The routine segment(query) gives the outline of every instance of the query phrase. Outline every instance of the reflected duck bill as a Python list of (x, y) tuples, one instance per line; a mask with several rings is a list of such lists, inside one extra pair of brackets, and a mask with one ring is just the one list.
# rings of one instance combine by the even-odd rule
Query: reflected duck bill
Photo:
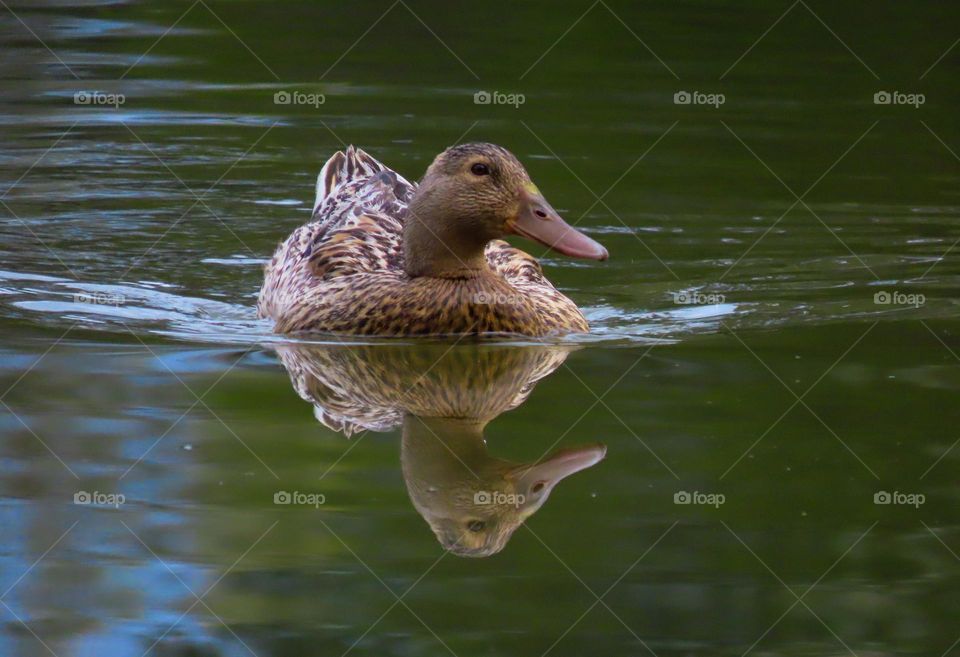
[(605, 445), (598, 444), (581, 447), (567, 448), (559, 450), (547, 458), (533, 465), (520, 466), (513, 471), (512, 476), (519, 491), (526, 491), (530, 494), (536, 494), (542, 491), (547, 492), (562, 480), (571, 475), (595, 465), (605, 457), (607, 449)]

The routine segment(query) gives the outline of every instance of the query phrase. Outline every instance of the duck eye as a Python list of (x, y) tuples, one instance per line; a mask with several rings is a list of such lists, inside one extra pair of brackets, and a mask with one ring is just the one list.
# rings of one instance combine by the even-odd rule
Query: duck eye
[(479, 533), (485, 529), (486, 523), (480, 520), (474, 520), (467, 523), (468, 530), (475, 533)]
[(489, 175), (490, 171), (488, 166), (483, 163), (479, 162), (472, 165), (471, 172), (475, 175), (480, 176)]

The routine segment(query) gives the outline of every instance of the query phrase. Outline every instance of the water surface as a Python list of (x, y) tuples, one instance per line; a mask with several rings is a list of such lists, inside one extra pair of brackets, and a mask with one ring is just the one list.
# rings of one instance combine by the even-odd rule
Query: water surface
[[(247, 1), (182, 3), (49, 1), (0, 6), (0, 625), (0, 655), (176, 655), (948, 655), (959, 649), (960, 526), (957, 441), (960, 135), (956, 121), (957, 9), (932, 3), (887, 6), (817, 3), (480, 3), (454, 9), (436, 1), (363, 4)], [(492, 140), (515, 151), (555, 207), (612, 252), (608, 263), (582, 263), (543, 253), (547, 275), (585, 310), (594, 333), (547, 346), (518, 339), (495, 345), (280, 341), (253, 312), (263, 264), (279, 241), (309, 217), (316, 173), (330, 153), (353, 142), (414, 180), (442, 148), (462, 140)], [(607, 456), (564, 479), (523, 523), (508, 514), (475, 517), (450, 500), (498, 486), (501, 470), (601, 444)], [(475, 104), (477, 92), (524, 95), (520, 105)], [(881, 92), (923, 95), (923, 104), (875, 104)], [(451, 448), (451, 458), (426, 448), (432, 437)], [(675, 104), (683, 92), (715, 104)], [(275, 103), (283, 92), (308, 104)]]

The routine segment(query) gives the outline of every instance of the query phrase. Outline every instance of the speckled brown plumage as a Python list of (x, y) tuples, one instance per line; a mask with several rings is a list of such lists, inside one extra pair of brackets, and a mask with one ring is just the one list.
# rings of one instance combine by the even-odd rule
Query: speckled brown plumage
[(531, 256), (499, 239), (490, 241), (485, 250), (487, 269), (482, 275), (463, 277), (408, 276), (404, 268), (403, 236), (411, 199), (418, 188), (361, 150), (351, 147), (332, 156), (319, 175), (313, 220), (293, 232), (279, 247), (267, 266), (257, 308), (261, 316), (274, 320), (276, 333), (323, 332), (343, 334), (397, 336), (456, 334), (504, 333), (536, 336), (589, 330), (585, 319), (572, 301), (562, 294), (545, 278), (538, 262)]
[(428, 417), (453, 417), (487, 421), (523, 403), (537, 383), (561, 365), (570, 351), (570, 346), (503, 346), (491, 344), (461, 344), (452, 349), (444, 343), (427, 342), (412, 346), (407, 344), (345, 345), (291, 343), (277, 345), (276, 350), (299, 396), (313, 405), (316, 418), (327, 427), (350, 436), (362, 430), (388, 431), (400, 425), (405, 414)]

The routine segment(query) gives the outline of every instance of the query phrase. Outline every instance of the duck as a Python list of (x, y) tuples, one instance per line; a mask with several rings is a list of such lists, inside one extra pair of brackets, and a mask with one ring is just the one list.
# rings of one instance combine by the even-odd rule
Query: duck
[(535, 337), (589, 332), (589, 326), (579, 307), (547, 280), (537, 259), (502, 239), (510, 234), (524, 237), (567, 256), (605, 261), (609, 254), (602, 245), (565, 222), (536, 186), (519, 160), (508, 149), (489, 143), (465, 143), (447, 148), (434, 159), (417, 185), (352, 144), (327, 160), (318, 177), (311, 221), (290, 233), (266, 266), (257, 306), (259, 316), (273, 321), (273, 331), (280, 334), (319, 333), (371, 336), (396, 336), (510, 334)]
[(485, 435), (486, 426), (503, 413), (517, 408), (527, 400), (537, 384), (561, 366), (573, 347), (568, 344), (509, 345), (466, 342), (450, 348), (441, 343), (324, 344), (288, 342), (273, 345), (297, 393), (314, 407), (315, 418), (329, 429), (358, 441), (365, 432), (388, 432), (400, 427), (400, 467), (410, 501), (445, 550), (459, 557), (489, 557), (502, 551), (516, 530), (545, 504), (554, 488), (567, 477), (598, 464), (606, 455), (606, 446), (600, 443), (566, 446), (532, 460), (512, 461), (490, 452)]

